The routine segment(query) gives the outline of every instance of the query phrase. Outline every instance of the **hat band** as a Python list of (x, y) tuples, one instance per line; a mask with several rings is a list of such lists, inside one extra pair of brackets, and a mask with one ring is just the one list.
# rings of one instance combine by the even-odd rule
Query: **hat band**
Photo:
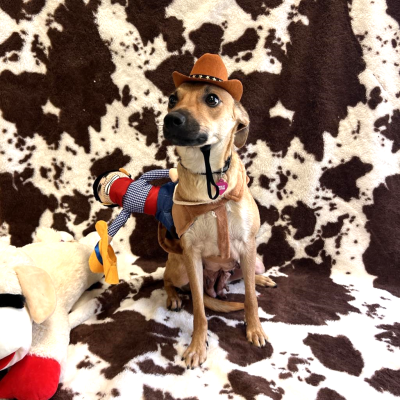
[(197, 74), (193, 74), (188, 76), (191, 78), (204, 79), (214, 81), (223, 82), (223, 80), (216, 77), (215, 77), (208, 75)]

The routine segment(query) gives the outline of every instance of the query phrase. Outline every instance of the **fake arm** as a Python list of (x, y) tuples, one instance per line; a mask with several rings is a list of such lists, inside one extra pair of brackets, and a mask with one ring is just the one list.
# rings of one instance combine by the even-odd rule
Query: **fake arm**
[(108, 228), (108, 234), (110, 237), (114, 237), (121, 227), (124, 226), (131, 214), (130, 212), (124, 209), (123, 208), (121, 212), (120, 213)]
[(146, 182), (150, 182), (154, 180), (164, 178), (168, 178), (169, 176), (169, 170), (167, 169), (161, 169), (157, 170), (154, 170), (147, 172), (140, 177), (139, 180), (145, 180)]

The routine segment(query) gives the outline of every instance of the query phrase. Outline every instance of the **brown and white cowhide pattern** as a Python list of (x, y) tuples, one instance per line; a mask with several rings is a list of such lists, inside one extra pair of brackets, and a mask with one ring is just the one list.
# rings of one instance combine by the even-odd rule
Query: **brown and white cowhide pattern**
[[(39, 225), (69, 232), (79, 238), (94, 230), (96, 220), (111, 221), (118, 211), (104, 208), (92, 198), (91, 186), (96, 175), (106, 170), (124, 167), (136, 177), (149, 169), (174, 167), (178, 159), (162, 137), (162, 124), (174, 69), (188, 74), (195, 60), (205, 52), (220, 53), (232, 77), (242, 80), (244, 87), (243, 103), (252, 118), (248, 144), (240, 153), (251, 179), (250, 188), (260, 208), (262, 225), (258, 238), (258, 251), (278, 289), (257, 288), (260, 318), (271, 343), (262, 350), (246, 342), (242, 312), (221, 315), (207, 310), (209, 320), (208, 359), (201, 369), (186, 370), (180, 358), (192, 334), (192, 305), (186, 294), (182, 312), (166, 311), (162, 275), (166, 256), (156, 242), (156, 220), (143, 214), (131, 218), (115, 239), (122, 283), (109, 289), (104, 283), (87, 294), (87, 299), (98, 295), (104, 311), (72, 331), (67, 363), (55, 399), (166, 399), (327, 400), (390, 399), (400, 396), (400, 4), (399, 0), (157, 0), (0, 0), (0, 233), (17, 246), (28, 244)], [(242, 282), (231, 285), (228, 299), (243, 300), (244, 286)], [(140, 291), (129, 283), (130, 277), (146, 276)]]

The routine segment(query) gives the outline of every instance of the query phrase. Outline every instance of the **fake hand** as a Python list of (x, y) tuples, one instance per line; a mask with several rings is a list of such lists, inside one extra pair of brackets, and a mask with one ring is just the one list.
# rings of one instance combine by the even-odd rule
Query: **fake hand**
[(60, 375), (60, 365), (56, 360), (49, 358), (44, 358), (29, 354), (20, 361), (12, 366), (9, 371), (0, 382), (0, 398), (5, 399), (30, 400), (49, 400), (55, 393), (58, 386)]
[(177, 168), (171, 168), (169, 171), (169, 176), (172, 182), (176, 182), (179, 178)]

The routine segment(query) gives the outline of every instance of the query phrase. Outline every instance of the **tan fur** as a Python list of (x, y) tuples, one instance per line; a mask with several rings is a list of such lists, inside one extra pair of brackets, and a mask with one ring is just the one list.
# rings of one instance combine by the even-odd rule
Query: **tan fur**
[[(174, 287), (181, 287), (189, 283), (193, 301), (194, 321), (194, 329), (191, 343), (183, 356), (188, 367), (195, 367), (202, 364), (206, 358), (207, 321), (205, 314), (204, 305), (216, 311), (231, 311), (242, 307), (241, 303), (229, 303), (203, 296), (203, 262), (205, 258), (218, 256), (217, 224), (214, 216), (208, 213), (198, 217), (194, 223), (181, 237), (181, 244), (183, 248), (183, 254), (169, 254), (164, 280), (168, 298), (167, 306), (175, 311), (181, 308), (181, 302)], [(240, 160), (234, 145), (243, 146), (247, 137), (249, 120), (245, 109), (221, 88), (198, 84), (182, 84), (176, 91), (179, 101), (174, 110), (185, 109), (195, 118), (200, 125), (202, 131), (208, 134), (207, 144), (212, 144), (210, 160), (212, 170), (216, 171), (222, 168), (227, 158), (232, 154), (232, 159), (230, 167), (226, 174), (228, 185), (227, 194), (235, 187), (238, 179)], [(257, 300), (255, 290), (256, 246), (255, 237), (260, 227), (260, 219), (257, 206), (247, 186), (242, 197), (238, 202), (230, 201), (226, 203), (231, 253), (231, 258), (239, 259), (245, 283), (245, 301), (244, 306), (248, 340), (258, 346), (264, 346), (267, 339), (259, 321)], [(206, 177), (199, 172), (205, 172), (203, 157), (199, 147), (184, 147), (176, 146), (177, 151), (184, 166), (178, 164), (179, 183), (176, 190), (180, 198), (193, 202), (210, 202), (207, 192)], [(214, 108), (208, 107), (203, 101), (206, 92), (217, 94), (223, 103)], [(264, 285), (270, 285), (267, 280), (257, 280)], [(218, 175), (214, 175), (215, 182), (219, 179)]]

